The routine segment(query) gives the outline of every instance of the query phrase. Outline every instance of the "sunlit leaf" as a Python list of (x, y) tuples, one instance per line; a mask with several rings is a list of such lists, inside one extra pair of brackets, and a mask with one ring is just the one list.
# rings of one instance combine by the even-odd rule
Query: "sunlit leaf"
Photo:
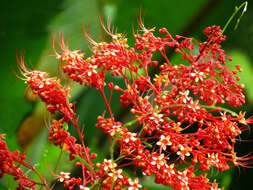
[(246, 84), (245, 85), (245, 90), (247, 98), (250, 103), (253, 103), (253, 89), (251, 85), (253, 84), (253, 68), (249, 59), (247, 55), (241, 51), (233, 51), (228, 54), (232, 57), (233, 60), (231, 64), (234, 65), (232, 64), (240, 65), (242, 69), (242, 72), (239, 72), (238, 75), (240, 78), (240, 83)]

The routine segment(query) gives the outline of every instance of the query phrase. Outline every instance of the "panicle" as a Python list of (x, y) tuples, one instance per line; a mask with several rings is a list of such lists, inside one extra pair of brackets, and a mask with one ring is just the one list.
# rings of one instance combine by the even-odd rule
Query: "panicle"
[(55, 78), (50, 78), (48, 73), (35, 70), (31, 71), (26, 67), (23, 57), (21, 57), (21, 61), (18, 62), (20, 70), (20, 71), (25, 78), (23, 79), (29, 86), (33, 92), (35, 94), (39, 95), (39, 96), (42, 100), (42, 101), (46, 103), (48, 111), (50, 111), (54, 115), (56, 111), (60, 111), (60, 112), (64, 117), (66, 121), (70, 121), (69, 120), (74, 118), (75, 114), (72, 109), (72, 104), (68, 102), (69, 93), (69, 89), (66, 88), (60, 84), (60, 81)]
[(3, 140), (5, 135), (6, 134), (0, 134), (0, 178), (1, 178), (6, 174), (13, 176), (16, 181), (18, 181), (18, 185), (17, 189), (22, 189), (29, 188), (35, 190), (34, 186), (38, 183), (29, 179), (28, 178), (21, 168), (21, 166), (24, 166), (30, 168), (28, 169), (32, 169), (32, 166), (25, 162), (26, 157), (25, 156), (25, 155), (20, 153), (19, 151), (11, 152), (7, 146), (6, 142)]
[(64, 129), (63, 124), (64, 120), (62, 119), (58, 120), (60, 121), (54, 120), (53, 121), (51, 127), (50, 125), (49, 135), (48, 133), (49, 139), (49, 140), (53, 142), (55, 146), (60, 146), (60, 148), (68, 152), (70, 160), (72, 160), (75, 158), (74, 155), (82, 156), (83, 150), (81, 145), (77, 143), (76, 142), (76, 138), (71, 136), (69, 132), (68, 132)]
[[(38, 71), (30, 71), (26, 68), (23, 56), (18, 61), (19, 69), (29, 87), (47, 104), (47, 108), (52, 114), (59, 110), (63, 116), (62, 120), (54, 121), (50, 127), (49, 138), (55, 145), (68, 152), (71, 161), (80, 156), (86, 164), (78, 161), (77, 166), (82, 166), (84, 179), (70, 177), (69, 173), (64, 172), (56, 176), (60, 182), (64, 182), (64, 186), (71, 189), (77, 186), (81, 189), (87, 189), (86, 185), (98, 179), (102, 189), (144, 189), (137, 178), (133, 180), (124, 175), (123, 168), (127, 166), (134, 166), (135, 173), (139, 167), (145, 176), (154, 175), (156, 183), (171, 186), (177, 190), (202, 189), (219, 189), (216, 181), (210, 182), (205, 174), (196, 175), (196, 170), (207, 171), (213, 168), (219, 171), (229, 170), (232, 166), (239, 166), (250, 167), (253, 162), (252, 154), (240, 157), (236, 157), (235, 146), (236, 140), (239, 136), (253, 121), (252, 116), (245, 120), (245, 113), (241, 112), (238, 114), (233, 111), (222, 106), (227, 104), (237, 108), (246, 102), (243, 93), (244, 85), (238, 83), (240, 79), (236, 74), (242, 70), (237, 66), (227, 64), (231, 59), (222, 48), (221, 44), (225, 39), (219, 26), (208, 27), (203, 31), (207, 38), (206, 42), (200, 42), (193, 38), (178, 35), (174, 37), (164, 28), (159, 30), (162, 37), (155, 36), (155, 28), (149, 29), (145, 28), (143, 20), (140, 16), (139, 24), (142, 29), (135, 36), (135, 48), (129, 47), (125, 35), (114, 32), (108, 20), (107, 27), (102, 23), (105, 32), (112, 38), (111, 42), (96, 42), (89, 37), (87, 33), (84, 34), (93, 47), (93, 55), (85, 59), (84, 54), (79, 50), (71, 51), (63, 39), (63, 35), (57, 37), (61, 52), (54, 51), (59, 62), (59, 66), (68, 77), (82, 85), (90, 85), (99, 90), (105, 102), (110, 118), (106, 118), (106, 113), (98, 117), (97, 127), (102, 130), (113, 139), (110, 154), (111, 158), (97, 164), (97, 169), (93, 171), (93, 166), (89, 159), (97, 157), (89, 154), (89, 149), (85, 148), (82, 134), (79, 129), (72, 106), (68, 101), (69, 90), (63, 87), (56, 78), (49, 78), (49, 74)], [(127, 123), (116, 121), (111, 111), (111, 100), (114, 90), (121, 93), (120, 102), (129, 109), (134, 119)], [(151, 66), (157, 66), (158, 62), (154, 60), (153, 53), (160, 53), (166, 62), (159, 66), (160, 72), (152, 79), (149, 72)], [(78, 144), (75, 139), (64, 127), (64, 123), (70, 120), (77, 129), (82, 145)], [(180, 57), (184, 64), (175, 64), (168, 60), (166, 49), (171, 47)], [(106, 77), (108, 73), (123, 80), (125, 85), (118, 85), (113, 82), (106, 83)], [(114, 160), (114, 148), (117, 144), (119, 148), (118, 158)], [(106, 86), (111, 90), (109, 99), (104, 91)], [(2, 134), (0, 141), (4, 138)]]

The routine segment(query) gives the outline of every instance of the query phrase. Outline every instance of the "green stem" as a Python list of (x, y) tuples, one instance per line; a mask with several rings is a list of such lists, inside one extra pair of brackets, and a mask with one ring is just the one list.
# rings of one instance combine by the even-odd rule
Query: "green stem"
[(61, 151), (59, 155), (55, 166), (54, 170), (55, 174), (59, 165), (60, 160), (62, 156), (63, 150), (62, 152), (62, 148)]
[(124, 155), (122, 155), (118, 157), (115, 161), (116, 162), (121, 159), (127, 156)]
[(145, 141), (143, 141), (143, 144), (147, 146), (148, 148), (152, 148), (153, 146), (149, 143)]
[(84, 166), (87, 166), (91, 172), (93, 172), (93, 168), (84, 160), (79, 156), (75, 154), (75, 157), (80, 161), (86, 165)]
[(238, 114), (237, 113), (233, 111), (222, 107), (210, 106), (205, 105), (201, 105), (200, 107), (210, 109), (214, 109), (226, 112), (230, 113), (232, 116), (238, 116)]
[(114, 180), (111, 186), (110, 190), (113, 190), (114, 188), (115, 182)]
[(110, 156), (113, 163), (114, 161), (114, 149), (116, 142), (117, 138), (114, 138), (111, 145), (110, 150)]
[(32, 165), (28, 164), (22, 160), (19, 162), (19, 163), (23, 165), (25, 167), (33, 171), (40, 179), (45, 186), (46, 189), (50, 190), (50, 188), (46, 181), (46, 179), (42, 177), (39, 173)]
[(236, 23), (235, 29), (236, 29), (239, 23), (240, 19), (246, 11), (247, 10), (247, 6), (248, 2), (246, 1), (243, 3), (238, 7), (235, 7), (235, 11), (234, 12), (229, 19), (225, 25), (223, 29), (221, 34), (223, 34), (227, 28), (228, 26), (231, 22), (235, 16), (241, 8), (244, 8), (242, 13), (238, 20), (237, 21), (237, 25)]
[(138, 119), (134, 119), (136, 120), (132, 120), (126, 123), (122, 126), (122, 128), (126, 128), (130, 127), (138, 122)]

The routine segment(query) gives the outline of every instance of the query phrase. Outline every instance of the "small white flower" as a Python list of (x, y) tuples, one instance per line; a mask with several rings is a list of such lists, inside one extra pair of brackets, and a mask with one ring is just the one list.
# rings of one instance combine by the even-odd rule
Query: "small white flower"
[(90, 190), (90, 188), (86, 187), (85, 187), (82, 185), (79, 186), (80, 190)]
[(129, 186), (128, 190), (137, 190), (143, 186), (139, 183), (139, 179), (137, 178), (136, 177), (135, 181), (133, 181), (130, 179), (129, 178), (129, 182), (130, 188)]
[(186, 104), (190, 99), (188, 96), (189, 94), (189, 90), (185, 90), (184, 92), (180, 92), (181, 96), (182, 94), (181, 98), (182, 98), (184, 103)]
[(110, 160), (104, 159), (103, 166), (104, 164), (104, 170), (106, 171), (111, 170), (116, 167), (117, 167), (117, 164), (112, 162), (112, 160)]
[(130, 139), (132, 141), (136, 141), (137, 140), (136, 135), (138, 134), (135, 133), (127, 132), (127, 134), (123, 136), (125, 137), (124, 142), (128, 143), (129, 141), (130, 143)]
[(173, 145), (172, 144), (170, 140), (170, 136), (169, 135), (165, 137), (166, 136), (162, 135), (161, 134), (160, 139), (156, 144), (162, 148), (164, 150), (166, 150), (167, 146)]
[(107, 175), (111, 177), (115, 180), (114, 181), (118, 179), (122, 179), (123, 177), (122, 169), (118, 169), (120, 170), (113, 170), (112, 173), (110, 173)]
[(68, 172), (60, 172), (60, 174), (59, 181), (62, 182), (65, 180), (70, 178), (70, 173)]
[(191, 73), (191, 76), (194, 77), (195, 77), (195, 82), (202, 81), (204, 81), (202, 80), (206, 77), (205, 76), (204, 72), (198, 72), (198, 71), (194, 73)]

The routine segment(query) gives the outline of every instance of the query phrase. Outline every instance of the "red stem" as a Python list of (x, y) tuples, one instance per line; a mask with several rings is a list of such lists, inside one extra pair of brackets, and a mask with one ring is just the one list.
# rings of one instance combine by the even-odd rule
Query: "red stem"
[[(77, 123), (77, 121), (74, 117), (74, 119), (71, 119), (72, 124), (74, 125), (76, 129), (78, 134), (81, 141), (81, 143), (83, 147), (85, 153), (86, 159), (90, 166), (93, 168), (93, 165), (89, 156), (89, 154), (86, 149), (86, 147), (83, 140), (83, 136), (81, 132)], [(81, 169), (84, 169), (84, 166), (82, 165), (83, 168)], [(83, 156), (81, 155), (80, 155), (81, 157)]]
[(23, 161), (20, 161), (20, 165), (21, 164), (27, 168), (31, 169), (32, 171), (36, 173), (36, 174), (41, 180), (47, 189), (50, 190), (50, 189), (45, 179), (38, 173), (34, 167), (28, 164)]
[(99, 90), (104, 100), (108, 111), (112, 120), (114, 120), (114, 119), (111, 109), (110, 104), (108, 102), (104, 92), (104, 89), (100, 88), (99, 89)]

